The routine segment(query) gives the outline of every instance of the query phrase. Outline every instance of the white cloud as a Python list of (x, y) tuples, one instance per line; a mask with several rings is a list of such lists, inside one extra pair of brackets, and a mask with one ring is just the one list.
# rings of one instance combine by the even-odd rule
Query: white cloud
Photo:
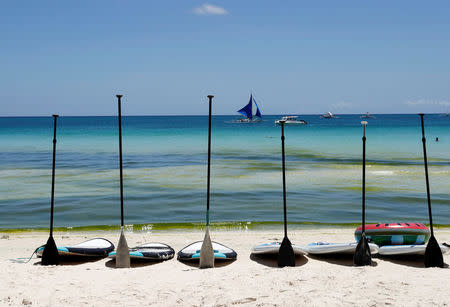
[(450, 101), (440, 100), (434, 100), (421, 99), (417, 100), (409, 100), (405, 102), (405, 104), (410, 106), (429, 105), (449, 106), (450, 106)]
[(200, 6), (193, 9), (193, 13), (199, 15), (224, 15), (228, 14), (228, 11), (225, 9), (221, 7), (213, 5), (206, 3), (205, 3)]

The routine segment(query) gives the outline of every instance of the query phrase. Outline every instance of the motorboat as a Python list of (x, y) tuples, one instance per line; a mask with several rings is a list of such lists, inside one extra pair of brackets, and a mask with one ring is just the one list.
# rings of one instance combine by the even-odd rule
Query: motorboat
[(308, 123), (304, 120), (300, 119), (298, 119), (298, 116), (283, 116), (280, 120), (276, 120), (275, 123), (275, 124), (280, 125), (282, 124), (279, 122), (283, 121), (285, 125), (304, 125)]

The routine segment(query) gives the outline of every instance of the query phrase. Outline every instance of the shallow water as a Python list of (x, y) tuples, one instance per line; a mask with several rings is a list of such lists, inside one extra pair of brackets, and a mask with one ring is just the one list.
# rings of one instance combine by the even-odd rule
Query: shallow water
[[(206, 116), (150, 116), (148, 117), (123, 117), (125, 224), (178, 223), (199, 223), (204, 222), (206, 195), (207, 129), (208, 120)], [(288, 220), (293, 222), (332, 223), (359, 223), (361, 216), (361, 181), (362, 129), (359, 115), (343, 115), (336, 119), (320, 119), (318, 115), (301, 116), (309, 125), (286, 128), (286, 165)], [(280, 129), (273, 121), (280, 116), (265, 116), (263, 122), (256, 124), (240, 124), (230, 123), (236, 116), (214, 116), (213, 121), (211, 199), (211, 220), (215, 222), (265, 222), (282, 220), (281, 152)], [(58, 122), (55, 200), (55, 227), (117, 225), (120, 221), (117, 118), (113, 117), (60, 117)], [(366, 196), (368, 222), (428, 221), (420, 123), (418, 115), (376, 115), (375, 119), (368, 119), (367, 134), (367, 149)], [(0, 228), (28, 228), (47, 227), (49, 219), (51, 181), (52, 117), (5, 118), (0, 118)], [(431, 193), (434, 223), (450, 225), (450, 117), (429, 114), (425, 117)]]

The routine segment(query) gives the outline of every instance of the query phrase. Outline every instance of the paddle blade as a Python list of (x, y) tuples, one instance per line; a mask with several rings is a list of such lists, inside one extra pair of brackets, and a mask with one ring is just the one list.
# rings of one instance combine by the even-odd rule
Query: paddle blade
[(290, 241), (287, 237), (284, 237), (284, 238), (279, 249), (278, 258), (278, 266), (281, 267), (289, 266), (294, 267), (295, 265), (295, 256), (294, 251), (292, 245)]
[(200, 252), (200, 255), (199, 268), (203, 269), (204, 268), (213, 268), (214, 266), (214, 251), (212, 246), (212, 242), (210, 238), (209, 230), (209, 226), (207, 226), (206, 229), (205, 235)]
[(370, 247), (369, 246), (368, 241), (364, 233), (363, 233), (361, 238), (356, 248), (354, 256), (354, 265), (357, 266), (364, 266), (371, 265), (372, 262), (371, 257)]
[(41, 265), (58, 265), (59, 263), (59, 254), (54, 240), (52, 236), (50, 236), (45, 246), (42, 256)]
[(444, 266), (443, 257), (442, 252), (437, 241), (433, 235), (430, 238), (426, 248), (425, 253), (424, 261), (425, 267), (438, 267), (443, 268)]
[(116, 268), (130, 268), (130, 258), (128, 245), (124, 235), (123, 228), (122, 228), (116, 252)]

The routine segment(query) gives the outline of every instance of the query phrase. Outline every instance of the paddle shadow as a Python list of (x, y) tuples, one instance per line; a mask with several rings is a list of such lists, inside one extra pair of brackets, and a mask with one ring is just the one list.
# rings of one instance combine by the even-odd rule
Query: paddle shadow
[[(151, 266), (162, 263), (168, 261), (172, 260), (173, 259), (163, 260), (165, 261), (138, 259), (132, 259), (130, 262), (130, 268), (137, 268)], [(114, 259), (111, 259), (105, 263), (105, 266), (109, 268), (116, 268), (116, 263)]]
[[(101, 260), (105, 259), (105, 257), (92, 257), (94, 258), (78, 257), (75, 256), (71, 257), (65, 257), (61, 259), (60, 257), (59, 261), (59, 265), (62, 266), (72, 266), (81, 265), (86, 263), (90, 263), (97, 262)], [(32, 264), (34, 265), (41, 265), (43, 261), (39, 261), (34, 263)]]
[[(268, 267), (279, 268), (277, 259), (278, 255), (277, 254), (265, 255), (259, 255), (251, 254), (250, 257), (251, 260)], [(305, 256), (297, 255), (295, 259), (295, 267), (297, 267), (305, 265), (308, 261), (308, 260)]]
[[(346, 255), (344, 254), (331, 254), (327, 255), (308, 255), (308, 257), (315, 260), (329, 262), (327, 263), (338, 265), (350, 267), (354, 267), (355, 266), (353, 260), (353, 254)], [(375, 268), (378, 264), (372, 257), (372, 262), (371, 266)]]
[[(378, 255), (378, 258), (382, 260), (390, 262), (395, 264), (412, 267), (419, 268), (425, 268), (424, 261), (424, 256), (418, 255), (395, 255), (386, 256)], [(449, 265), (446, 263), (444, 263), (444, 268), (449, 268)]]
[[(228, 259), (226, 260), (215, 260), (214, 262), (214, 266), (215, 268), (219, 268), (227, 266), (236, 261), (238, 259)], [(199, 268), (199, 261), (185, 261), (177, 259), (179, 262), (191, 267), (198, 268)]]

